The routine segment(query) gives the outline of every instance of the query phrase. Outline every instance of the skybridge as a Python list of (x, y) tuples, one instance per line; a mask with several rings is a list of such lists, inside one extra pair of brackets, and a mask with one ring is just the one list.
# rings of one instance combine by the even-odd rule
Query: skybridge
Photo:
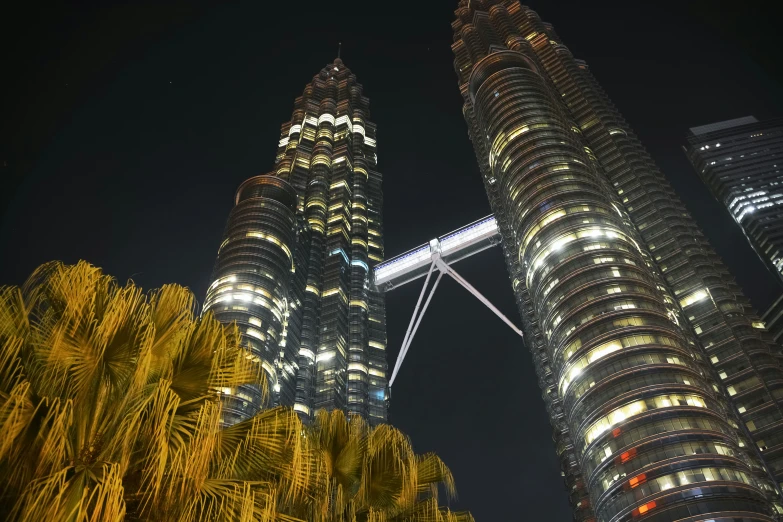
[[(453, 269), (451, 265), (461, 260), (500, 244), (501, 238), (494, 215), (490, 215), (429, 242), (385, 261), (373, 268), (372, 283), (378, 291), (387, 292), (412, 281), (425, 277), (424, 285), (418, 299), (393, 371), (389, 381), (389, 387), (391, 388), (415, 334), (443, 275), (447, 274), (451, 277), (478, 299), (519, 335), (523, 335), (521, 330)], [(432, 276), (437, 270), (438, 274), (430, 288)], [(429, 293), (422, 307), (422, 301), (429, 287)]]
[(427, 275), (429, 267), (432, 263), (432, 254), (437, 251), (443, 261), (447, 264), (454, 263), (492, 247), (500, 243), (500, 236), (494, 216), (490, 215), (443, 236), (434, 239), (427, 243), (385, 261), (374, 267), (373, 272), (373, 283), (378, 290), (387, 291)]

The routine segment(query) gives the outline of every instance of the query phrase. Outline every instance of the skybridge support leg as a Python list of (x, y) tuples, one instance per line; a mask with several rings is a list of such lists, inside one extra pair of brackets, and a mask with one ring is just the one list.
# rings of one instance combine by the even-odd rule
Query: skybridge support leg
[[(443, 275), (447, 274), (470, 292), (510, 327), (514, 332), (523, 338), (523, 332), (476, 289), (448, 265), (436, 254), (431, 265), (408, 327), (389, 382), (390, 389), (398, 373), (418, 328)], [(427, 290), (432, 273), (436, 267), (440, 272), (428, 295), (423, 307), (419, 313), (422, 300)]]
[(437, 263), (433, 261), (416, 305), (399, 353), (389, 383), (389, 388), (394, 381), (406, 354), (407, 350), (427, 308), (442, 276), (442, 273), (439, 274), (435, 283), (429, 293), (423, 309), (419, 314), (419, 309), (422, 300), (427, 290), (432, 273)]
[(404, 344), (401, 350), (400, 363), (401, 365), (402, 360), (406, 355), (413, 338), (420, 324), (424, 314), (428, 306), (443, 275), (442, 271), (438, 276), (433, 286), (417, 319), (413, 329), (409, 338), (408, 339), (406, 344)]
[(436, 262), (440, 271), (447, 273), (461, 285), (469, 291), (502, 320), (521, 337), (523, 336), (523, 332), (511, 321), (503, 314), (487, 299), (477, 290), (448, 265), (439, 259)]
[[(413, 326), (417, 316), (419, 308), (421, 304), (423, 298), (428, 286), (432, 273), (436, 265), (435, 261), (433, 260), (427, 275), (421, 292), (419, 296), (418, 300), (414, 309), (413, 315), (410, 322), (403, 341), (403, 348), (407, 343), (411, 333), (411, 329)], [(395, 375), (397, 371), (401, 362), (398, 357), (398, 361), (395, 365)]]

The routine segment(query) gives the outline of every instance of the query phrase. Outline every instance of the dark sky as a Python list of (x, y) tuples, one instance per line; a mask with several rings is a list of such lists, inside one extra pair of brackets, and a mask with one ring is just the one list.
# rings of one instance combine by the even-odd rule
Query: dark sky
[[(188, 286), (203, 299), (234, 191), (242, 180), (272, 168), (280, 124), (290, 118), (293, 101), (313, 75), (336, 56), (337, 42), (343, 41), (343, 58), (365, 87), (378, 128), (379, 167), (384, 176), (387, 256), (399, 253), (489, 213), (464, 121), (452, 63), (450, 23), (456, 0), (393, 2), (343, 0), (339, 2), (184, 2), (82, 3), (2, 13), (2, 110), (0, 114), (0, 284), (19, 284), (42, 261), (87, 259), (123, 281), (130, 277), (148, 289), (173, 281)], [(752, 114), (762, 120), (783, 115), (782, 80), (772, 2), (657, 1), (651, 2), (529, 1), (553, 25), (575, 56), (585, 60), (680, 194), (757, 308), (766, 307), (779, 291), (730, 218), (705, 191), (680, 150), (688, 127)], [(444, 281), (430, 306), (393, 390), (391, 421), (411, 436), (417, 452), (437, 451), (454, 471), (460, 496), (455, 507), (472, 510), (478, 521), (524, 520), (563, 521), (570, 517), (544, 409), (528, 353), (511, 331), (453, 281)], [(518, 321), (501, 255), (496, 249), (462, 262), (455, 268), (510, 316)], [(389, 362), (392, 366), (420, 288), (420, 281), (388, 294)]]

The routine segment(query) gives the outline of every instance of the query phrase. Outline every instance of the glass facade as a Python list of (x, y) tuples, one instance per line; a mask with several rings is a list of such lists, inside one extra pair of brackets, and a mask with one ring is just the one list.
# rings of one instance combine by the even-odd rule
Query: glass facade
[[(296, 99), (292, 118), (282, 126), (274, 171), (265, 176), (253, 177), (240, 187), (219, 254), (204, 310), (212, 310), (221, 321), (238, 323), (249, 351), (260, 359), (272, 382), (272, 402), (293, 407), (307, 423), (318, 409), (339, 409), (363, 417), (373, 425), (386, 421), (386, 331), (384, 298), (369, 283), (370, 268), (384, 260), (381, 175), (377, 170), (376, 127), (369, 119), (369, 103), (355, 77), (339, 58), (322, 69), (305, 88), (303, 95)], [(242, 390), (228, 390), (226, 424), (253, 414), (261, 406), (259, 393), (251, 394)], [(235, 293), (249, 279), (264, 281), (249, 288), (250, 306), (238, 302)], [(239, 236), (246, 244), (239, 263), (231, 260)], [(284, 186), (285, 197), (265, 190), (267, 185)], [(245, 213), (253, 223), (246, 225)]]
[(783, 118), (759, 123), (753, 116), (692, 128), (688, 132), (686, 153), (699, 176), (718, 201), (722, 203), (742, 229), (751, 244), (766, 265), (783, 281), (783, 206), (783, 142)]
[(507, 266), (553, 428), (553, 436), (577, 521), (676, 520), (775, 520), (782, 513), (779, 483), (783, 478), (782, 424), (783, 372), (775, 356), (777, 348), (759, 328), (760, 321), (671, 188), (582, 61), (574, 58), (550, 25), (516, 0), (461, 0), (453, 23), (455, 68), (464, 102), (463, 111), (502, 241)]

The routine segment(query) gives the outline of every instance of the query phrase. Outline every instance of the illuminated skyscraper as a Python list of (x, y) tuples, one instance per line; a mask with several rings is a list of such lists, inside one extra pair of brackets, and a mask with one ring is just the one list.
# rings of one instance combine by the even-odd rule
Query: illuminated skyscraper
[(762, 123), (751, 116), (692, 128), (688, 134), (686, 153), (698, 174), (717, 200), (724, 205), (743, 231), (756, 252), (773, 273), (783, 282), (783, 196), (783, 118)]
[[(690, 128), (687, 138), (688, 145), (685, 149), (687, 155), (697, 173), (716, 199), (723, 204), (740, 227), (753, 248), (772, 273), (783, 283), (783, 194), (783, 119), (760, 122), (752, 116)], [(783, 340), (783, 296), (765, 312), (762, 318), (765, 326), (778, 344)]]
[[(376, 127), (369, 119), (369, 103), (355, 77), (339, 58), (321, 70), (305, 88), (303, 95), (296, 99), (291, 120), (283, 124), (274, 171), (249, 179), (238, 189), (204, 307), (224, 322), (236, 321), (242, 333), (243, 342), (262, 363), (270, 379), (274, 404), (293, 406), (303, 419), (309, 420), (317, 409), (342, 409), (376, 424), (386, 420), (386, 329), (383, 297), (369, 286), (368, 271), (383, 258), (383, 240), (381, 174), (377, 172)], [(254, 384), (235, 390), (226, 390), (224, 422), (232, 423), (252, 415), (261, 407), (261, 392)]]
[(783, 477), (783, 373), (757, 316), (667, 182), (583, 62), (574, 58), (550, 25), (516, 0), (461, 0), (453, 23), (455, 67), (464, 101), (463, 111), (503, 244), (508, 269), (550, 418), (576, 521), (650, 521), (771, 521), (781, 514), (779, 484)]

